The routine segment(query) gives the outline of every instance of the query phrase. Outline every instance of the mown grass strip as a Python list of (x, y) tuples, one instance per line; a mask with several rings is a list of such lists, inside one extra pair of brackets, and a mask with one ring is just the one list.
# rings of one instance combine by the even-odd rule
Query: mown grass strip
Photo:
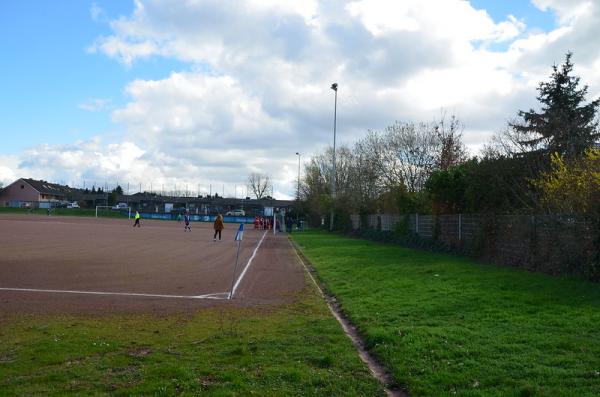
[(163, 395), (250, 396), (382, 396), (383, 392), (377, 381), (373, 379), (321, 299), (312, 288), (295, 303), (278, 306), (251, 308), (216, 308), (200, 310), (196, 313), (160, 317), (139, 315), (117, 316), (53, 316), (16, 314), (0, 318), (0, 395), (5, 396), (121, 395), (134, 396)]
[[(96, 216), (96, 209), (81, 209), (53, 208), (51, 211), (51, 216), (71, 216), (94, 217)], [(41, 215), (48, 216), (48, 210), (39, 208), (33, 209), (22, 208), (0, 207), (0, 214), (4, 213), (7, 214), (36, 215)], [(119, 218), (127, 218), (127, 213), (108, 209), (102, 209), (98, 211), (101, 217)]]
[(302, 232), (293, 236), (314, 266), (329, 292), (335, 295), (344, 311), (366, 339), (369, 348), (391, 371), (399, 383), (406, 385), (412, 396), (599, 396), (600, 390), (600, 287), (596, 284), (573, 278), (555, 278), (508, 268), (479, 264), (465, 258), (421, 251), (347, 238), (322, 232)]

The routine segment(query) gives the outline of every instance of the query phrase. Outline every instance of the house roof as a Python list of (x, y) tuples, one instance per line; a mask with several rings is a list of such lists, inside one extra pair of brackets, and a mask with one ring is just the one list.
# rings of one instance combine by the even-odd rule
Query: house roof
[(71, 188), (70, 187), (52, 183), (42, 180), (37, 180), (26, 178), (21, 179), (26, 182), (30, 185), (41, 194), (46, 194), (59, 196), (63, 196), (76, 190)]
[[(214, 205), (235, 207), (240, 205), (281, 207), (294, 205), (295, 201), (291, 200), (261, 199), (253, 199), (247, 200), (235, 198), (231, 198), (213, 197), (209, 198), (191, 197), (178, 197), (162, 196), (155, 193), (142, 192), (133, 194), (129, 196), (120, 194), (117, 198), (118, 201), (131, 201), (135, 202), (146, 201), (182, 203), (191, 203), (193, 202)], [(63, 197), (68, 196), (77, 200), (82, 199), (87, 200), (94, 199), (99, 197), (104, 198), (110, 192), (96, 193), (93, 194), (86, 189), (73, 188), (68, 186), (48, 182), (44, 180), (38, 180), (27, 178), (21, 178), (12, 184), (16, 184), (23, 180), (41, 194)]]

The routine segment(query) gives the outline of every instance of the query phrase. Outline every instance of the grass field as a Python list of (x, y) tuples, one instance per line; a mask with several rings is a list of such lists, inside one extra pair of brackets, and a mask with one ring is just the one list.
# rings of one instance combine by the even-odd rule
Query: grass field
[[(96, 209), (77, 209), (57, 208), (53, 208), (51, 212), (52, 216), (73, 216), (96, 217)], [(0, 214), (12, 214), (35, 215), (47, 215), (47, 209), (30, 209), (22, 208), (0, 207)], [(108, 209), (99, 210), (102, 217), (119, 218), (127, 218), (127, 213), (124, 214), (119, 211), (115, 211)]]
[(383, 394), (377, 382), (371, 377), (337, 323), (330, 315), (321, 298), (311, 288), (294, 304), (244, 309), (227, 307), (203, 309), (194, 314), (162, 316), (135, 315), (119, 316), (47, 316), (15, 315), (0, 319), (0, 389), (2, 396), (95, 395), (161, 396), (184, 395), (231, 396), (377, 396)]
[(558, 278), (511, 269), (479, 264), (464, 258), (346, 238), (321, 232), (306, 232), (293, 235), (314, 267), (329, 292), (336, 296), (343, 309), (366, 339), (368, 347), (391, 371), (399, 383), (406, 385), (411, 396), (600, 396), (600, 285), (576, 279)]

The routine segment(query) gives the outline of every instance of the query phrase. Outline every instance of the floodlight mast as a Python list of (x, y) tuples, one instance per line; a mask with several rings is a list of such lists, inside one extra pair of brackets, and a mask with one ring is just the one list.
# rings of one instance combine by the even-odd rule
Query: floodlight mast
[(299, 222), (300, 202), (300, 169), (301, 153), (297, 152), (296, 151), (296, 155), (298, 156), (298, 170), (297, 191), (297, 202), (296, 217), (296, 221), (299, 226)]
[(300, 201), (300, 167), (301, 153), (297, 152), (296, 151), (296, 155), (298, 156), (298, 171), (297, 190), (297, 200)]
[(336, 192), (336, 136), (336, 129), (337, 107), (337, 100), (338, 84), (334, 82), (331, 86), (331, 89), (335, 91), (334, 108), (334, 116), (333, 139), (333, 161), (331, 183), (331, 202), (330, 227), (330, 231), (333, 231), (334, 217), (334, 207)]

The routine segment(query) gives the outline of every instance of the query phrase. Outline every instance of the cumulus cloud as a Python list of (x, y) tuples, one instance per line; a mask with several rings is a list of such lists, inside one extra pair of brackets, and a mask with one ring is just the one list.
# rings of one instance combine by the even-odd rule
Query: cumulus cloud
[[(352, 16), (357, 17), (373, 35), (380, 36), (396, 31), (421, 32), (426, 35), (440, 39), (449, 38), (453, 41), (506, 41), (519, 35), (524, 29), (524, 24), (512, 16), (506, 21), (496, 24), (484, 10), (476, 10), (467, 2), (460, 0), (435, 0), (431, 1), (409, 0), (398, 2), (390, 2), (383, 0), (361, 0), (350, 3), (346, 7)], [(468, 23), (457, 23), (457, 21), (468, 21)]]
[(18, 156), (0, 156), (0, 183), (4, 186), (8, 185), (21, 176), (16, 173), (20, 171), (18, 165)]
[[(112, 119), (126, 131), (120, 142), (86, 141), (67, 147), (39, 146), (29, 151), (19, 168), (42, 173), (50, 171), (43, 165), (54, 164), (57, 176), (70, 173), (78, 178), (87, 176), (155, 181), (159, 183), (242, 185), (250, 171), (271, 173), (279, 195), (294, 197), (298, 150), (305, 159), (332, 143), (333, 93), (328, 86), (338, 81), (338, 141), (349, 143), (364, 135), (367, 129), (381, 129), (397, 120), (429, 121), (438, 117), (441, 108), (458, 115), (465, 125), (464, 136), (468, 146), (476, 150), (519, 109), (535, 106), (535, 86), (549, 75), (551, 65), (562, 61), (565, 53), (571, 49), (582, 81), (592, 85), (590, 94), (597, 96), (600, 91), (600, 49), (594, 44), (599, 33), (600, 5), (587, 0), (532, 0), (538, 9), (556, 14), (557, 27), (547, 32), (528, 28), (517, 15), (495, 23), (488, 13), (463, 0), (410, 0), (395, 2), (381, 0), (333, 1), (308, 0), (291, 2), (252, 0), (241, 2), (214, 0), (180, 2), (175, 8), (171, 2), (156, 0), (136, 0), (133, 14), (109, 21), (111, 33), (92, 42), (89, 51), (104, 55), (135, 70), (135, 62), (154, 57), (172, 59), (189, 64), (187, 70), (176, 70), (160, 79), (136, 79), (124, 87), (129, 102), (112, 111)], [(79, 107), (90, 110), (107, 106), (91, 99)]]
[(95, 3), (94, 2), (90, 8), (90, 15), (93, 21), (98, 22), (102, 22), (105, 20), (106, 16), (104, 10), (99, 6)]
[(175, 73), (161, 81), (133, 81), (125, 90), (133, 99), (127, 106), (114, 112), (113, 120), (127, 125), (131, 136), (135, 139), (142, 139), (155, 145), (169, 145), (176, 151), (184, 147), (196, 147), (209, 146), (217, 150), (233, 146), (252, 146), (260, 141), (269, 142), (291, 132), (285, 121), (270, 116), (263, 108), (260, 99), (244, 91), (234, 79), (228, 76), (210, 76), (194, 73)]
[(77, 141), (68, 145), (52, 145), (44, 144), (27, 149), (17, 167), (23, 171), (47, 180), (61, 179), (61, 171), (67, 169), (72, 171), (68, 179), (73, 180), (81, 180), (85, 178), (106, 179), (112, 180), (120, 175), (126, 176), (130, 172), (141, 171), (136, 169), (136, 163), (145, 152), (131, 142), (103, 144), (99, 136), (87, 141)]
[[(141, 183), (142, 190), (150, 190), (151, 184), (156, 191), (162, 186), (169, 190), (173, 190), (178, 181), (181, 187), (183, 173), (189, 170), (175, 159), (159, 153), (147, 152), (133, 142), (125, 141), (118, 143), (103, 142), (99, 136), (85, 141), (78, 141), (68, 145), (40, 145), (27, 149), (20, 159), (6, 159), (0, 158), (0, 163), (4, 163), (10, 160), (19, 172), (19, 176), (30, 177), (54, 181), (79, 187), (84, 186), (108, 187), (112, 188), (118, 183), (124, 188), (130, 183), (132, 191), (137, 191)], [(0, 166), (0, 180), (10, 184), (18, 175), (3, 172), (6, 167)], [(174, 173), (172, 169), (176, 169), (178, 173)], [(65, 174), (65, 170), (71, 171)]]
[(570, 24), (581, 18), (585, 19), (596, 6), (592, 0), (532, 0), (532, 3), (542, 11), (554, 10), (559, 20), (563, 25)]
[(89, 98), (84, 102), (78, 105), (78, 108), (87, 111), (96, 112), (104, 110), (110, 105), (111, 101), (110, 99), (94, 98)]

